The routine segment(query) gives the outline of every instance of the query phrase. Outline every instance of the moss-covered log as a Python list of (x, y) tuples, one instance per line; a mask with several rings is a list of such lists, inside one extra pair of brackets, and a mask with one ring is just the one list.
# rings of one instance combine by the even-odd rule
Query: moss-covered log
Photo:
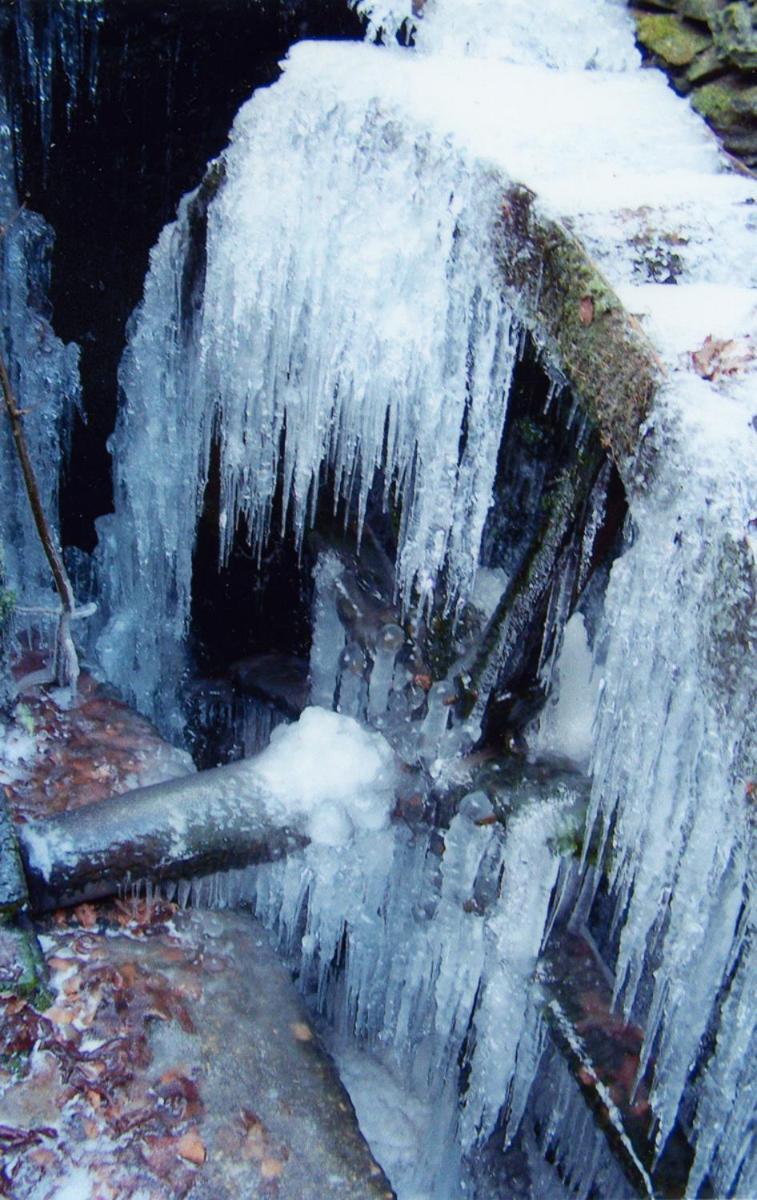
[(559, 364), (621, 472), (638, 447), (641, 429), (664, 371), (653, 348), (577, 240), (561, 225), (540, 212), (533, 192), (516, 184), (503, 197), (498, 234), (498, 260), (502, 277), (520, 314), (538, 344), (543, 344), (548, 358)]

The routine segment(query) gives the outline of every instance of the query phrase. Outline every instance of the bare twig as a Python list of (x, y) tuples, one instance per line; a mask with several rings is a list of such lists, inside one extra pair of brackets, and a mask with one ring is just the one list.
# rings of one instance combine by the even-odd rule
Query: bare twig
[(0, 355), (0, 385), (8, 415), (30, 505), (37, 530), (54, 579), (61, 602), (53, 667), (56, 682), (61, 686), (75, 686), (79, 673), (78, 657), (70, 631), (70, 622), (75, 611), (74, 593), (43, 508), (36, 477), (29, 453), (22, 422), (22, 415), (15, 398), (4, 358)]

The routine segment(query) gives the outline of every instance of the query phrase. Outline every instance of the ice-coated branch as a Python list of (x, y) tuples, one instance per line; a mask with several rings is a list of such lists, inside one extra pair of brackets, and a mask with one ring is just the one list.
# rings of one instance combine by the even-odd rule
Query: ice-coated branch
[(70, 623), (75, 611), (74, 593), (59, 551), (45, 514), (22, 423), (23, 412), (18, 406), (4, 359), (0, 354), (0, 384), (33, 517), (61, 602), (61, 610), (58, 621), (53, 669), (55, 681), (58, 685), (75, 687), (79, 672), (78, 656), (70, 631)]
[(33, 911), (41, 911), (117, 894), (125, 884), (147, 878), (152, 881), (175, 880), (276, 859), (306, 844), (308, 839), (302, 833), (287, 827), (283, 818), (265, 802), (252, 761), (244, 761), (138, 789), (68, 812), (58, 817), (18, 826), (17, 833)]

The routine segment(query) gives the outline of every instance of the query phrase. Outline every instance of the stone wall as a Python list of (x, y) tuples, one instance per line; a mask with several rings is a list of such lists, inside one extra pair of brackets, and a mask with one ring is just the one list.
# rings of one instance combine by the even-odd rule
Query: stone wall
[(757, 4), (752, 0), (645, 0), (630, 5), (636, 21), (638, 42), (648, 61), (665, 70), (675, 90), (689, 97), (692, 105), (719, 135), (725, 148), (753, 171), (757, 166)]

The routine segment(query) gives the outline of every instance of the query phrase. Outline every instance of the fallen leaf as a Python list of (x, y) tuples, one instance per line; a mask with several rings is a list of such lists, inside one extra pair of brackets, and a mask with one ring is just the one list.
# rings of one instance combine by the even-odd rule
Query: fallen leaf
[(313, 1034), (309, 1026), (303, 1022), (294, 1022), (291, 1026), (295, 1039), (301, 1042), (309, 1042), (313, 1040)]
[(586, 327), (590, 325), (594, 319), (594, 303), (591, 296), (586, 295), (581, 298), (579, 305), (579, 320), (582, 325)]
[(72, 1023), (75, 1018), (74, 1012), (70, 1009), (54, 1006), (46, 1010), (45, 1016), (51, 1021), (59, 1025), (67, 1025)]
[(755, 358), (755, 349), (746, 338), (740, 342), (734, 339), (716, 339), (709, 334), (700, 348), (690, 354), (693, 368), (700, 377), (714, 382), (723, 376), (731, 376), (744, 370)]
[(193, 1163), (198, 1166), (203, 1164), (206, 1159), (206, 1150), (204, 1144), (195, 1129), (190, 1129), (187, 1133), (177, 1139), (176, 1146), (177, 1153), (184, 1159)]
[(50, 957), (47, 961), (49, 968), (54, 971), (59, 972), (67, 971), (76, 965), (77, 960), (73, 957), (66, 957), (55, 955)]
[(284, 1164), (280, 1161), (273, 1158), (267, 1157), (262, 1160), (260, 1166), (260, 1170), (264, 1179), (268, 1180), (278, 1178), (282, 1173), (284, 1169)]
[(97, 913), (95, 908), (91, 904), (83, 903), (74, 908), (73, 912), (79, 922), (84, 928), (91, 929), (97, 924)]

